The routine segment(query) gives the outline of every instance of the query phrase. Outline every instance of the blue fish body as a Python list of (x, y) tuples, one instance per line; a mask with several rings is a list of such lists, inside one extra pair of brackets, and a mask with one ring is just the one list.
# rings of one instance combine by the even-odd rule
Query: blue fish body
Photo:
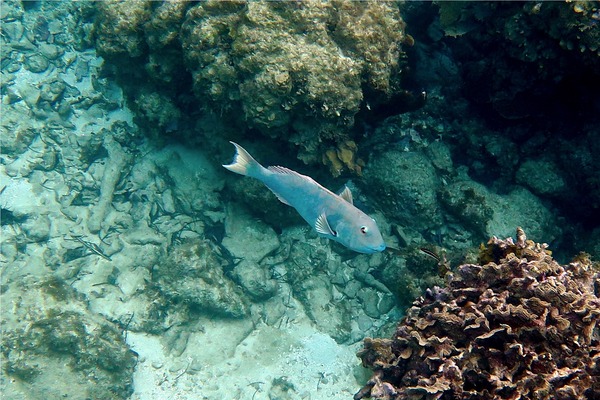
[(347, 187), (339, 196), (325, 188), (309, 177), (286, 168), (277, 166), (265, 168), (261, 165), (244, 149), (238, 144), (231, 142), (237, 150), (232, 163), (223, 166), (233, 172), (252, 177), (261, 181), (277, 196), (280, 201), (295, 208), (298, 212), (320, 235), (336, 241), (357, 252), (369, 254), (385, 250), (386, 246), (376, 223), (373, 219), (352, 204), (352, 195)]

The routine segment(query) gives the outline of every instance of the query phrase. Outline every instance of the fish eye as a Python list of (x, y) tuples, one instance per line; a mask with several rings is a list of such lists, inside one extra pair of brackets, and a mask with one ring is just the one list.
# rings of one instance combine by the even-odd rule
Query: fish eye
[(368, 232), (368, 228), (365, 226), (361, 226), (360, 229), (363, 234), (366, 234)]

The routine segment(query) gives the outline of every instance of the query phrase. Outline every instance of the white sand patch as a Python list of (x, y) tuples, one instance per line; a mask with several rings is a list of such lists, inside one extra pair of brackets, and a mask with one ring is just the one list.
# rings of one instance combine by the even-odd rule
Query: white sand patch
[[(328, 336), (314, 329), (306, 318), (291, 326), (278, 329), (265, 325), (259, 325), (238, 344), (242, 321), (219, 321), (207, 325), (204, 332), (195, 333), (189, 339), (185, 353), (180, 358), (173, 358), (164, 353), (163, 346), (157, 338), (143, 334), (129, 334), (128, 342), (141, 357), (134, 377), (135, 389), (134, 400), (170, 399), (177, 400), (208, 399), (231, 400), (251, 400), (275, 398), (298, 399), (349, 399), (361, 387), (354, 378), (353, 369), (360, 363), (356, 355), (357, 346), (340, 345)], [(287, 397), (275, 397), (283, 394)]]

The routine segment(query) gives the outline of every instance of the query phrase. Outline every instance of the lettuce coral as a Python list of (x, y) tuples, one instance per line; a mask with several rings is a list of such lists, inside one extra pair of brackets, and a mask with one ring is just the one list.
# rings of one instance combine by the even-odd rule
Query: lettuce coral
[(553, 260), (546, 246), (526, 239), (524, 232), (519, 227), (516, 241), (493, 238), (482, 248), (479, 265), (470, 264), (459, 267), (455, 274), (449, 275), (446, 288), (432, 288), (413, 305), (391, 339), (366, 339), (359, 354), (364, 366), (374, 370), (373, 376), (354, 398), (405, 399), (475, 399), (486, 398), (509, 399), (525, 398), (548, 399), (591, 399), (600, 397), (600, 303), (600, 272), (585, 254), (563, 267)]

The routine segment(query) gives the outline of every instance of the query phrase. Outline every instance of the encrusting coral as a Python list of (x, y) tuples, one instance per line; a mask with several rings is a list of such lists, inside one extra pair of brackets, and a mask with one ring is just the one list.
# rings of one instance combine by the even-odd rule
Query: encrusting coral
[[(404, 36), (404, 25), (397, 5), (389, 2), (314, 1), (300, 2), (225, 2), (209, 2), (189, 9), (182, 30), (182, 46), (188, 68), (192, 73), (195, 96), (209, 100), (213, 109), (233, 111), (237, 115), (243, 115), (246, 123), (270, 136), (286, 139), (300, 147), (300, 158), (308, 162), (319, 162), (329, 144), (339, 145), (350, 140), (347, 131), (354, 125), (354, 118), (368, 94), (386, 98), (397, 92), (403, 64), (400, 45)], [(343, 161), (343, 166), (352, 169), (353, 165)]]
[[(361, 166), (356, 157), (357, 147), (351, 129), (360, 110), (388, 102), (402, 91), (402, 77), (407, 65), (402, 47), (411, 44), (405, 31), (397, 2), (358, 2), (342, 0), (289, 2), (251, 1), (159, 2), (110, 0), (97, 5), (94, 29), (95, 44), (99, 53), (117, 67), (115, 71), (142, 122), (158, 135), (185, 125), (188, 109), (208, 111), (237, 131), (248, 126), (270, 137), (289, 142), (297, 147), (299, 158), (308, 163), (325, 162), (336, 175), (343, 168), (359, 174)], [(168, 105), (164, 111), (153, 106), (157, 100)], [(196, 127), (198, 116), (187, 122)], [(216, 130), (211, 126), (206, 128), (212, 134)], [(141, 67), (131, 69), (132, 63)], [(342, 155), (325, 152), (331, 150)]]
[(446, 287), (431, 289), (413, 305), (391, 339), (366, 339), (359, 354), (364, 366), (374, 370), (373, 376), (354, 398), (409, 399), (598, 399), (600, 393), (600, 271), (584, 253), (567, 265), (561, 266), (552, 258), (546, 245), (527, 240), (523, 230), (518, 228), (517, 241), (492, 238), (481, 250), (479, 265), (463, 265), (453, 274), (449, 274)]

